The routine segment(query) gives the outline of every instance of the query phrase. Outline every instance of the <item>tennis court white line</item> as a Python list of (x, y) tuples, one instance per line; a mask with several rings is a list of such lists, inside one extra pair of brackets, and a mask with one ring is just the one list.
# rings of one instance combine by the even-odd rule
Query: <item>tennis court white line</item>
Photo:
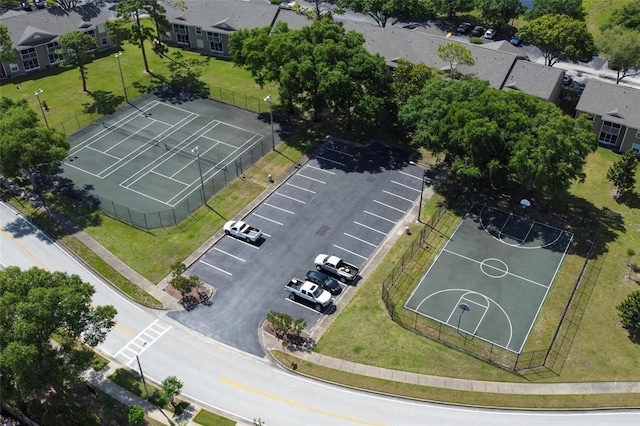
[(396, 223), (395, 221), (388, 219), (384, 217), (378, 215), (374, 213), (364, 210), (364, 213), (367, 214), (371, 215), (378, 218), (394, 224)]
[(316, 158), (322, 159), (329, 162), (337, 164), (343, 166), (345, 166), (345, 163), (344, 163), (334, 160), (321, 156), (317, 156)]
[(213, 249), (223, 254), (233, 258), (244, 263), (246, 263), (246, 260), (239, 257), (231, 254), (220, 249), (214, 246)]
[(304, 167), (307, 168), (309, 168), (317, 170), (328, 174), (334, 175), (337, 173), (324, 169), (308, 164)]
[(101, 177), (96, 174), (89, 172), (82, 168), (74, 165), (70, 163), (66, 162), (65, 161), (65, 166), (70, 167), (94, 177), (95, 177), (99, 179)]
[(401, 196), (397, 194), (393, 193), (389, 191), (383, 190), (382, 192), (387, 194), (401, 199), (405, 201), (413, 203), (414, 200), (409, 199)]
[(325, 150), (338, 153), (339, 154), (354, 158), (355, 156), (346, 152), (338, 150), (332, 148), (326, 147)]
[(404, 175), (417, 180), (422, 180), (420, 179), (424, 177), (422, 176), (417, 176), (413, 174), (405, 172), (401, 170), (400, 173)]
[[(200, 138), (206, 139), (210, 141), (214, 142), (215, 145), (219, 144), (224, 145), (231, 148), (237, 149), (238, 147), (216, 139), (205, 135), (200, 135)], [(242, 147), (242, 144), (246, 143), (246, 141), (241, 144)]]
[(354, 221), (355, 224), (373, 231), (385, 236), (388, 234), (386, 233), (381, 231), (356, 221)]
[(253, 213), (253, 216), (255, 216), (268, 221), (274, 223), (278, 225), (283, 226), (283, 223), (276, 221), (261, 215), (256, 213)]
[(316, 194), (316, 192), (299, 186), (290, 183), (286, 183), (285, 185), (294, 187), (295, 188), (308, 192), (313, 193), (311, 194)]
[(292, 215), (295, 215), (295, 213), (291, 211), (284, 209), (280, 207), (278, 207), (269, 203), (264, 202), (263, 205), (265, 205), (281, 211), (288, 213)]
[(383, 206), (399, 212), (404, 214), (405, 212), (405, 211), (392, 206), (374, 199), (373, 202)]
[(344, 248), (340, 246), (334, 244), (333, 246), (337, 248), (353, 255), (361, 258), (365, 260), (367, 260), (367, 257), (361, 255)]
[(215, 266), (203, 260), (200, 261), (200, 262), (208, 266), (221, 272), (230, 276), (234, 275), (233, 274), (229, 272)]
[(88, 146), (83, 149), (87, 150), (86, 149), (92, 150), (96, 152), (104, 155), (111, 158), (118, 160), (118, 161), (122, 159), (121, 158), (108, 153), (104, 151), (99, 150), (91, 146)]
[(345, 235), (356, 240), (369, 245), (375, 248), (378, 246), (375, 244), (373, 244), (360, 238), (354, 236), (348, 233), (344, 233), (344, 235)]
[(147, 173), (149, 174), (154, 174), (159, 176), (165, 179), (170, 180), (177, 183), (181, 184), (184, 186), (188, 186), (188, 184), (172, 177), (171, 176), (167, 176), (161, 173), (154, 171), (156, 170), (152, 170)]
[[(506, 273), (511, 276), (518, 278), (524, 281), (529, 282), (532, 284), (534, 284), (543, 288), (548, 289), (549, 287), (529, 279), (520, 276), (507, 271)], [(478, 264), (482, 264), (482, 262), (476, 260), (455, 252), (445, 249), (441, 251), (449, 253), (462, 258), (473, 262)], [(498, 270), (500, 270), (489, 265), (485, 266)]]
[(279, 192), (275, 192), (275, 194), (280, 196), (291, 200), (302, 204), (306, 204), (306, 202), (301, 200), (299, 200), (293, 197), (283, 194)]
[(405, 184), (392, 180), (391, 182), (395, 184), (411, 190), (417, 192), (421, 192), (421, 190)]
[(310, 177), (304, 175), (299, 173), (298, 173), (294, 176), (297, 176), (305, 178), (322, 184), (326, 184), (326, 182)]

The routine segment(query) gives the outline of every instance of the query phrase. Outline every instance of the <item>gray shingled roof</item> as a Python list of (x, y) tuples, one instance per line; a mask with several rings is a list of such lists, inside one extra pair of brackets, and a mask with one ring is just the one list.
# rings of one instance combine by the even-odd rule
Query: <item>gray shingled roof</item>
[(84, 6), (65, 11), (59, 7), (35, 10), (31, 12), (13, 14), (0, 16), (0, 22), (7, 27), (14, 47), (18, 49), (50, 42), (57, 39), (57, 37), (75, 30), (93, 30), (97, 24), (105, 23), (109, 18), (115, 17), (115, 11), (93, 4)]
[(270, 26), (276, 15), (279, 6), (267, 2), (259, 1), (215, 0), (189, 0), (185, 2), (187, 9), (181, 10), (178, 6), (162, 3), (166, 10), (166, 16), (170, 23), (182, 23), (186, 25), (201, 27), (205, 31), (214, 29), (220, 33), (231, 33), (237, 30), (264, 27)]
[(558, 83), (565, 72), (561, 69), (555, 68), (537, 64), (524, 60), (518, 60), (512, 70), (504, 86), (505, 89), (517, 90), (534, 95), (544, 100), (549, 100), (555, 87), (555, 83)]
[(604, 120), (620, 124), (635, 129), (640, 129), (640, 90), (624, 86), (593, 80), (589, 80), (584, 90), (576, 107), (577, 111), (589, 113), (594, 115), (601, 116)]

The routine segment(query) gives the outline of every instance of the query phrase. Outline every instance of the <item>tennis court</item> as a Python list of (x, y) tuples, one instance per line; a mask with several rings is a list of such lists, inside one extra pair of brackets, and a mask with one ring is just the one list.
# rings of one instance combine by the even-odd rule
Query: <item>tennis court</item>
[(476, 202), (469, 210), (405, 304), (405, 308), (449, 326), (468, 339), (480, 339), (516, 353), (521, 353), (537, 317), (561, 265), (573, 238), (572, 233)]
[(189, 198), (201, 197), (201, 191), (213, 181), (225, 183), (238, 175), (236, 160), (255, 146), (263, 142), (265, 131), (269, 129), (269, 123), (259, 120), (256, 115), (205, 99), (174, 103), (153, 97), (147, 97), (137, 102), (137, 106), (129, 105), (112, 117), (108, 117), (70, 138), (71, 146), (69, 157), (63, 162), (64, 175), (74, 181), (77, 187), (89, 188), (91, 192), (139, 212), (155, 212), (174, 208)]

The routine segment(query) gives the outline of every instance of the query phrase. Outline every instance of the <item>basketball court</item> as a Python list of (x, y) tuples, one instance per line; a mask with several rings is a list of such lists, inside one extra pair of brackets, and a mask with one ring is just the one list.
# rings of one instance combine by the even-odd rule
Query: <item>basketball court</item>
[(511, 213), (481, 204), (474, 204), (467, 213), (405, 304), (405, 308), (454, 328), (467, 339), (480, 339), (516, 353), (521, 353), (537, 317), (561, 265), (573, 238), (572, 233)]

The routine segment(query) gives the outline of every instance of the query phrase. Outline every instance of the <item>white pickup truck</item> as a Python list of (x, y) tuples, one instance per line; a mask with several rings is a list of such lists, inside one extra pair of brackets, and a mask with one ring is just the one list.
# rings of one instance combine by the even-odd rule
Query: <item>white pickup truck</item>
[(254, 243), (259, 240), (262, 236), (262, 231), (256, 228), (254, 228), (242, 221), (229, 221), (225, 223), (223, 228), (226, 235), (230, 235), (243, 240)]
[(285, 289), (289, 294), (289, 298), (294, 301), (298, 300), (305, 301), (313, 305), (314, 309), (319, 312), (320, 312), (332, 303), (331, 294), (327, 291), (322, 289), (319, 285), (306, 281), (295, 278), (293, 278), (286, 284)]
[(356, 266), (345, 262), (340, 258), (334, 255), (320, 254), (316, 257), (314, 262), (317, 270), (327, 272), (337, 277), (342, 283), (351, 282), (357, 278), (359, 270)]

